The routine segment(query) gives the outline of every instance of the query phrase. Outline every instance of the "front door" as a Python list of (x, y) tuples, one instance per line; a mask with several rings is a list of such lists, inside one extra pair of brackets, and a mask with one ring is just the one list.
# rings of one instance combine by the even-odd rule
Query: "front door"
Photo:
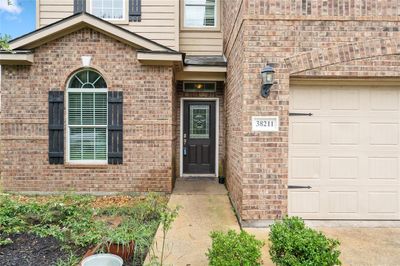
[(183, 174), (215, 174), (215, 157), (216, 129), (216, 104), (212, 101), (184, 101), (183, 112)]

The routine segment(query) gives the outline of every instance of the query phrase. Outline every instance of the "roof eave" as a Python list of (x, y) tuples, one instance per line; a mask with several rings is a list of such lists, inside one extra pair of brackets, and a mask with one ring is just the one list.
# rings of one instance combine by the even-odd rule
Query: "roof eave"
[(0, 55), (0, 65), (29, 65), (33, 64), (34, 60), (34, 55), (31, 53), (23, 53), (1, 52)]
[(31, 49), (50, 41), (85, 27), (89, 27), (137, 48), (154, 51), (164, 51), (177, 52), (172, 49), (132, 32), (90, 14), (83, 12), (68, 17), (27, 34), (12, 40), (9, 43), (11, 49)]

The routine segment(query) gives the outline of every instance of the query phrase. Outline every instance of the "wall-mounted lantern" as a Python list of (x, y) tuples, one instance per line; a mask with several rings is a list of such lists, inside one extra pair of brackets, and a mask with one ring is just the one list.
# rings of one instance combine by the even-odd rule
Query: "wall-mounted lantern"
[(261, 71), (262, 81), (261, 96), (264, 97), (268, 97), (270, 93), (270, 90), (272, 86), (274, 83), (274, 75), (275, 71), (274, 70), (271, 66), (267, 65)]

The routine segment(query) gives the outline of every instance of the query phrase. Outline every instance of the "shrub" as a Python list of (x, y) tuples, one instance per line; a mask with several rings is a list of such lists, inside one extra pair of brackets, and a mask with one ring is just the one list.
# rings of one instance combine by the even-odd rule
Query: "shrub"
[(208, 250), (207, 257), (208, 257), (210, 266), (254, 266), (261, 265), (261, 249), (264, 244), (262, 241), (256, 240), (254, 236), (242, 231), (239, 233), (231, 230), (226, 233), (216, 231), (211, 233), (212, 243), (212, 247)]
[(279, 266), (310, 266), (317, 265), (326, 266), (341, 265), (339, 258), (340, 252), (338, 248), (340, 244), (337, 240), (327, 238), (325, 235), (319, 232), (305, 226), (304, 222), (301, 218), (295, 217), (286, 218), (281, 222), (277, 222), (270, 227), (269, 239), (271, 243), (270, 250), (270, 255), (273, 262)]

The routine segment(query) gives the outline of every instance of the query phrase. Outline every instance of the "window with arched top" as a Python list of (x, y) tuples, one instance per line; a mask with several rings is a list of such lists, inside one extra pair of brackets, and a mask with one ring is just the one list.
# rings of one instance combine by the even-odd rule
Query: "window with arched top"
[(68, 116), (67, 120), (68, 140), (68, 153), (67, 157), (69, 162), (74, 163), (107, 163), (107, 113), (108, 108), (107, 89), (107, 85), (101, 74), (96, 71), (88, 69), (76, 72), (69, 80), (67, 88), (67, 112)]

